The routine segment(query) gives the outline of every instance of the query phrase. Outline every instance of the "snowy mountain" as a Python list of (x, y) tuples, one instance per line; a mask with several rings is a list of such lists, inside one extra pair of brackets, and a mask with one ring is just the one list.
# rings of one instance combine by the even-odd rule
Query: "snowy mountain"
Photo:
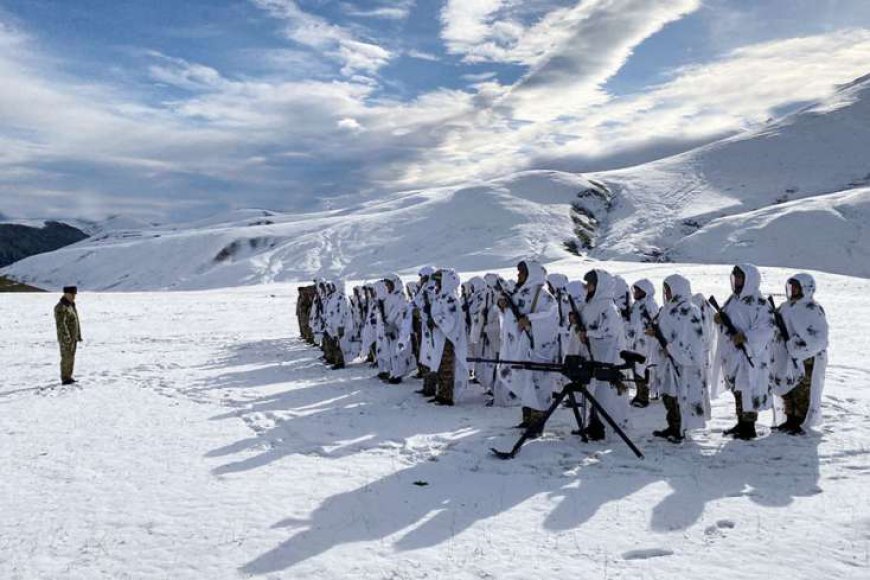
[(756, 129), (677, 156), (631, 168), (586, 176), (552, 171), (524, 172), (478, 184), (396, 193), (346, 207), (305, 214), (285, 214), (262, 210), (241, 210), (189, 224), (166, 226), (118, 222), (102, 228), (92, 239), (58, 251), (24, 260), (2, 272), (15, 279), (49, 288), (72, 282), (89, 289), (151, 290), (156, 289), (199, 289), (308, 279), (319, 274), (365, 278), (391, 271), (409, 272), (424, 264), (449, 264), (465, 271), (508, 267), (524, 256), (551, 262), (581, 252), (600, 260), (720, 262), (746, 261), (870, 277), (870, 237), (865, 226), (870, 217), (870, 75), (840, 88), (832, 97)]
[(411, 271), (426, 263), (451, 264), (468, 270), (514, 266), (517, 256), (532, 256), (548, 261), (568, 256), (563, 243), (573, 235), (569, 208), (577, 193), (595, 187), (582, 176), (553, 172), (527, 172), (479, 185), (400, 193), (341, 209), (305, 214), (283, 214), (262, 210), (241, 210), (190, 224), (142, 229), (117, 229), (49, 255), (17, 263), (5, 273), (20, 281), (39, 281), (42, 287), (50, 288), (73, 283), (89, 289), (197, 289), (304, 279), (321, 274), (368, 277), (391, 271)]
[(870, 74), (840, 88), (832, 97), (762, 127), (664, 160), (593, 176), (605, 184), (616, 201), (597, 240), (597, 257), (613, 259), (645, 259), (711, 262), (751, 260), (764, 264), (822, 268), (834, 272), (870, 276), (870, 247), (865, 226), (870, 217), (870, 136)]

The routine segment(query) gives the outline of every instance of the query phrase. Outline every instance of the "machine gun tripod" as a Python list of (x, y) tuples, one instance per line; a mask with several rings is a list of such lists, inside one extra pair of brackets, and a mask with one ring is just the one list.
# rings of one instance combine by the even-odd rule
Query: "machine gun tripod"
[(623, 376), (622, 371), (632, 369), (634, 365), (645, 362), (645, 356), (629, 351), (622, 351), (620, 355), (624, 364), (605, 363), (590, 361), (575, 355), (568, 355), (563, 364), (528, 361), (517, 361), (476, 358), (467, 358), (468, 362), (473, 362), (508, 365), (514, 368), (538, 372), (553, 372), (562, 374), (571, 381), (558, 393), (540, 421), (528, 426), (511, 451), (507, 452), (490, 449), (499, 459), (511, 459), (516, 456), (525, 442), (539, 434), (549, 419), (567, 396), (569, 400), (579, 429), (583, 431), (583, 420), (579, 413), (575, 394), (580, 392), (593, 407), (620, 437), (639, 459), (644, 459), (643, 454), (616, 423), (609, 414), (588, 390), (589, 383), (593, 379), (610, 383), (633, 382)]

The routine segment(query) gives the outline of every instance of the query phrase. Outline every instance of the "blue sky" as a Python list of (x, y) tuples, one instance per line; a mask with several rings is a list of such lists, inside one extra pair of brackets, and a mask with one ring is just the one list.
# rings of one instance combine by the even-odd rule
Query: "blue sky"
[(654, 159), (757, 124), (799, 103), (827, 97), (838, 85), (870, 71), (870, 3), (865, 0), (223, 0), (0, 0), (0, 212), (13, 217), (104, 217), (113, 213), (160, 220), (195, 218), (232, 208), (310, 209), (398, 190), (479, 180), (529, 168), (555, 168), (573, 171), (601, 170)]

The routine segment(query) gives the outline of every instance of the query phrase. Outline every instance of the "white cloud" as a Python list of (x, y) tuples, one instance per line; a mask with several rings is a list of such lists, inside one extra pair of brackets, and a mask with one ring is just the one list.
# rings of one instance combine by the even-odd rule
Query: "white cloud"
[(386, 65), (393, 58), (391, 52), (378, 45), (357, 39), (351, 32), (340, 26), (331, 23), (319, 16), (303, 11), (294, 0), (250, 0), (257, 6), (269, 14), (285, 23), (284, 32), (288, 39), (328, 55), (342, 64), (342, 74), (348, 77), (360, 72), (371, 74)]
[(466, 74), (462, 75), (462, 79), (471, 82), (477, 83), (490, 80), (496, 77), (496, 72), (488, 72), (473, 74)]
[[(572, 115), (555, 118), (548, 114), (526, 120), (515, 115), (516, 110), (503, 104), (514, 98), (517, 90), (505, 97), (510, 88), (489, 82), (490, 104), (454, 121), (445, 132), (439, 145), (431, 150), (425, 159), (395, 169), (404, 173), (399, 180), (411, 186), (425, 177), (435, 184), (495, 176), (526, 168), (535, 160), (574, 157), (590, 160), (603, 159), (666, 141), (671, 148), (678, 141), (695, 143), (757, 124), (771, 117), (776, 109), (790, 103), (824, 99), (838, 86), (866, 73), (870, 62), (870, 30), (850, 30), (815, 36), (763, 43), (738, 49), (712, 61), (674, 70), (669, 81), (632, 95), (618, 98), (601, 93), (598, 100), (574, 102)], [(550, 97), (544, 92), (539, 93), (537, 106), (543, 111), (564, 108), (562, 92), (555, 87)]]
[(442, 11), (441, 18), (443, 25), (442, 37), (446, 44), (449, 52), (455, 54), (467, 54), (473, 51), (478, 47), (490, 41), (493, 34), (493, 22), (495, 14), (505, 5), (506, 0), (447, 0)]
[[(0, 211), (19, 213), (38, 192), (70, 192), (88, 211), (140, 211), (150, 203), (166, 212), (170, 201), (252, 204), (279, 207), (327, 194), (430, 185), (485, 178), (524, 169), (542, 159), (604, 159), (659, 143), (699, 142), (762, 120), (784, 104), (823, 98), (838, 84), (866, 73), (870, 57), (870, 30), (851, 30), (746, 46), (713, 60), (671, 71), (668, 81), (619, 98), (605, 92), (606, 82), (621, 68), (638, 44), (697, 4), (692, 0), (664, 3), (639, 0), (589, 1), (553, 15), (553, 10), (516, 30), (497, 21), (506, 9), (519, 10), (514, 3), (476, 3), (478, 22), (484, 22), (485, 37), (519, 40), (493, 47), (529, 57), (529, 73), (514, 86), (501, 85), (491, 72), (465, 76), (472, 86), (463, 90), (433, 89), (408, 102), (392, 96), (371, 76), (384, 51), (316, 18), (294, 28), (307, 43), (340, 62), (344, 74), (302, 76), (273, 67), (261, 76), (236, 76), (214, 67), (152, 52), (144, 72), (149, 80), (181, 88), (170, 101), (156, 103), (122, 87), (77, 81), (62, 70), (62, 59), (42, 57), (37, 43), (17, 31), (0, 25)], [(295, 2), (257, 0), (261, 5), (293, 12), (286, 20), (300, 19)], [(282, 55), (293, 70), (309, 51), (300, 49)], [(548, 26), (560, 29), (551, 36), (543, 32)]]
[(435, 62), (440, 61), (440, 58), (436, 55), (422, 51), (412, 49), (405, 52), (408, 57), (420, 60)]
[(349, 118), (344, 118), (338, 121), (337, 126), (338, 128), (347, 130), (353, 133), (359, 132), (365, 130), (360, 123), (355, 119), (347, 117)]
[(198, 90), (218, 88), (226, 82), (216, 69), (200, 64), (189, 62), (183, 59), (169, 57), (155, 51), (150, 51), (150, 55), (158, 60), (158, 64), (154, 64), (149, 67), (150, 77), (156, 81), (187, 90)]
[(359, 18), (369, 18), (398, 21), (405, 20), (408, 18), (416, 0), (381, 0), (380, 4), (372, 8), (364, 9), (357, 6), (349, 2), (342, 2), (341, 5), (343, 11), (349, 16)]

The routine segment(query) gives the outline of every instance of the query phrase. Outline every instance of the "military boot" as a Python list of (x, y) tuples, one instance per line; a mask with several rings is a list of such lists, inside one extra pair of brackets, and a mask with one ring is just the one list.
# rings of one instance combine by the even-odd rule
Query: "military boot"
[(589, 424), (584, 433), (586, 437), (589, 441), (602, 441), (605, 437), (605, 428), (603, 424), (597, 416), (593, 416), (591, 419)]
[(748, 441), (757, 438), (756, 426), (754, 421), (741, 421), (740, 426), (738, 430), (733, 436), (737, 439)]
[(738, 420), (736, 424), (730, 428), (723, 431), (723, 436), (729, 436), (736, 437), (740, 431), (742, 427), (742, 422)]
[(649, 406), (649, 386), (647, 382), (643, 380), (638, 380), (636, 383), (636, 396), (631, 400), (630, 405), (637, 408), (645, 408)]

